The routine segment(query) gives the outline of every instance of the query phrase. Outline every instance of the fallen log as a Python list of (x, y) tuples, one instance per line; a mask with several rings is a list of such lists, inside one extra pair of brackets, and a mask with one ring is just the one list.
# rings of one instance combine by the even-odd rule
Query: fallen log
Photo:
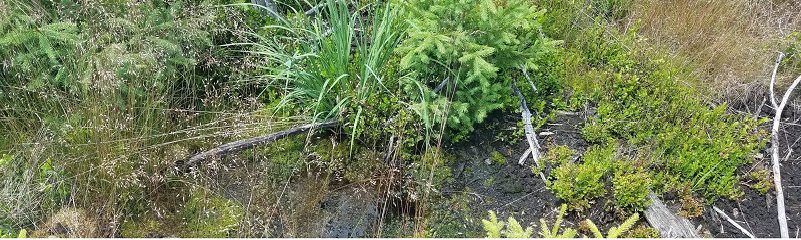
[(700, 236), (695, 229), (689, 220), (679, 216), (669, 209), (667, 207), (651, 190), (647, 196), (647, 198), (652, 202), (645, 208), (644, 215), (647, 221), (652, 227), (656, 229), (663, 238), (700, 238)]
[(307, 132), (313, 129), (328, 129), (339, 125), (336, 119), (329, 119), (322, 122), (307, 124), (299, 126), (262, 136), (241, 140), (225, 144), (204, 152), (192, 156), (182, 162), (177, 163), (175, 168), (182, 170), (183, 172), (187, 172), (205, 160), (215, 158), (220, 158), (231, 154), (235, 154), (245, 150), (254, 148), (258, 146)]

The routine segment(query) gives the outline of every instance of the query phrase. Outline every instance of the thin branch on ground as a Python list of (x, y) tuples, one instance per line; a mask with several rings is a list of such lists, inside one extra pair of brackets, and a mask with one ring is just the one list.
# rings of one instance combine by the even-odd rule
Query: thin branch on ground
[(783, 238), (789, 238), (786, 213), (785, 209), (783, 189), (781, 185), (780, 160), (779, 151), (779, 129), (782, 113), (787, 103), (792, 92), (801, 80), (801, 76), (795, 79), (791, 85), (786, 91), (779, 105), (777, 105), (773, 89), (774, 89), (776, 74), (776, 70), (781, 61), (781, 59), (784, 55), (780, 53), (777, 59), (772, 78), (770, 87), (771, 91), (771, 102), (776, 112), (773, 120), (773, 124), (771, 134), (771, 143), (772, 161), (773, 165), (772, 169), (774, 173), (774, 182), (776, 189), (777, 212), (781, 236)]
[[(539, 159), (540, 155), (540, 146), (536, 138), (536, 134), (531, 123), (531, 114), (527, 105), (524, 97), (517, 87), (516, 81), (513, 78), (512, 86), (512, 90), (519, 96), (521, 113), (525, 124), (524, 126), (526, 138), (529, 145), (529, 149), (537, 167), (540, 167)], [(540, 172), (540, 176), (545, 183), (547, 180), (542, 172)], [(520, 159), (519, 164), (522, 165), (524, 164), (526, 157)], [(527, 156), (525, 153), (522, 155)]]
[(737, 223), (726, 214), (720, 209), (715, 206), (713, 206), (713, 208), (716, 212), (720, 214), (720, 216), (727, 220), (730, 223), (740, 230), (740, 231), (746, 235), (751, 238), (755, 238), (755, 236), (749, 232), (747, 230)]
[(203, 161), (212, 158), (217, 158), (232, 154), (233, 154), (265, 144), (307, 132), (313, 129), (321, 129), (332, 128), (339, 125), (336, 119), (329, 119), (322, 122), (308, 124), (261, 136), (237, 141), (225, 144), (204, 152), (195, 155), (187, 159), (185, 162), (177, 164), (180, 170), (186, 172)]

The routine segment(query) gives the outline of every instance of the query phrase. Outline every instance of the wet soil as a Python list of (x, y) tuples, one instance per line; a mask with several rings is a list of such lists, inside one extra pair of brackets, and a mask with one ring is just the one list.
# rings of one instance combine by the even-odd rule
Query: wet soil
[[(535, 229), (542, 217), (551, 224), (557, 216), (562, 201), (554, 196), (540, 177), (532, 172), (532, 166), (536, 164), (530, 156), (521, 167), (517, 162), (529, 146), (524, 136), (517, 136), (517, 142), (511, 134), (517, 129), (517, 122), (522, 118), (516, 113), (501, 113), (490, 117), (471, 136), (469, 142), (453, 144), (446, 152), (456, 155), (457, 160), (451, 164), (451, 170), (454, 181), (443, 187), (443, 193), (446, 197), (469, 196), (458, 200), (467, 204), (466, 214), (456, 215), (460, 222), (469, 223), (464, 226), (475, 235), (472, 237), (483, 237), (483, 231), (479, 219), (487, 219), (489, 210), (497, 212), (499, 220), (505, 220), (512, 215), (522, 226), (531, 226)], [(537, 130), (540, 144), (544, 147), (550, 144), (566, 145), (580, 153), (585, 151), (588, 145), (581, 136), (580, 129), (586, 121), (586, 116), (579, 113), (558, 114), (554, 123), (549, 123)], [(506, 159), (505, 163), (494, 162), (490, 160), (492, 152), (498, 152)], [(565, 226), (576, 229), (576, 221), (568, 221), (576, 217), (566, 216)], [(546, 174), (551, 169), (546, 169)]]
[[(551, 225), (557, 216), (559, 207), (563, 202), (548, 189), (538, 175), (532, 173), (533, 159), (529, 157), (522, 166), (517, 163), (528, 146), (524, 136), (513, 136), (520, 118), (519, 114), (506, 112), (492, 115), (472, 133), (468, 141), (452, 144), (444, 148), (446, 153), (454, 155), (456, 160), (450, 163), (452, 180), (440, 187), (440, 198), (433, 200), (427, 216), (428, 228), (436, 237), (485, 237), (480, 219), (487, 219), (489, 210), (496, 212), (500, 221), (512, 216), (522, 225), (537, 229), (541, 218)], [(268, 187), (273, 191), (283, 188), (287, 189), (285, 198), (272, 214), (271, 225), (267, 235), (274, 237), (300, 236), (297, 230), (306, 229), (305, 237), (408, 237), (414, 234), (407, 230), (393, 233), (387, 227), (400, 221), (397, 215), (380, 216), (386, 212), (386, 205), (370, 188), (369, 184), (319, 187), (329, 183), (314, 182), (302, 177), (292, 181), (286, 186), (274, 186)], [(723, 210), (732, 218), (758, 237), (779, 237), (778, 223), (776, 219), (775, 192), (770, 190), (767, 195), (761, 195), (743, 185), (744, 196), (736, 200), (718, 199), (713, 205)], [(589, 146), (581, 135), (580, 130), (592, 114), (588, 111), (577, 113), (560, 112), (555, 120), (537, 129), (538, 139), (546, 155), (549, 144), (566, 145), (575, 150), (579, 157)], [(801, 174), (801, 144), (795, 144), (793, 153), (782, 166), (788, 221), (791, 237), (798, 236), (801, 225)], [(567, 213), (563, 226), (578, 229), (578, 222), (590, 218), (603, 230), (622, 222), (613, 211), (605, 209), (604, 205), (613, 200), (609, 195), (595, 201), (588, 210)], [(748, 237), (716, 214), (710, 206), (705, 206), (704, 215), (691, 220), (708, 237), (740, 238)], [(763, 158), (755, 160), (755, 164), (741, 167), (740, 174), (745, 174), (758, 168), (770, 168), (769, 154), (763, 150)], [(228, 197), (246, 202), (253, 189), (243, 186), (222, 188), (238, 193), (230, 193)], [(797, 139), (801, 134), (801, 125), (792, 125), (785, 129), (786, 138)], [(674, 196), (660, 196), (669, 207), (678, 211), (679, 205)], [(490, 161), (492, 152), (499, 152), (507, 160), (503, 163)], [(302, 217), (306, 226), (295, 226)], [(256, 179), (239, 179), (244, 182), (260, 180)], [(268, 197), (265, 201), (275, 203), (274, 198)], [(540, 237), (536, 230), (533, 237)], [(546, 167), (546, 176), (551, 169)], [(241, 181), (230, 181), (235, 185)], [(235, 190), (244, 187), (246, 191)], [(641, 224), (648, 224), (641, 218)]]

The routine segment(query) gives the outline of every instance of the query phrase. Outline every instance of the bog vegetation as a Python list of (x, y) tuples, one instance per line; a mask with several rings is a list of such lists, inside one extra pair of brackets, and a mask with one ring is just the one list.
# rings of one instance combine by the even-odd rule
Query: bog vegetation
[[(585, 150), (557, 144), (545, 144), (540, 166), (528, 160), (526, 169), (547, 176), (547, 189), (564, 202), (554, 223), (541, 220), (538, 232), (511, 217), (503, 223), (492, 210), (469, 223), (485, 229), (465, 236), (514, 237), (657, 237), (654, 228), (636, 227), (650, 191), (678, 195), (682, 217), (699, 217), (705, 204), (743, 196), (745, 185), (762, 194), (773, 189), (770, 170), (743, 172), (758, 158), (769, 140), (766, 115), (749, 105), (766, 94), (767, 81), (745, 82), (769, 74), (775, 50), (785, 53), (778, 80), (782, 90), (801, 69), (801, 27), (793, 1), (762, 1), (775, 6), (769, 12), (751, 1), (712, 1), (704, 7), (721, 12), (706, 12), (691, 1), (677, 1), (676, 5), (646, 0), (440, 0), (278, 1), (268, 7), (241, 0), (154, 0), (132, 1), (62, 0), (0, 0), (0, 179), (0, 237), (154, 237), (162, 234), (177, 237), (320, 237), (327, 225), (313, 218), (331, 195), (347, 188), (362, 189), (366, 204), (407, 206), (387, 215), (385, 207), (359, 218), (353, 229), (378, 221), (377, 229), (357, 236), (398, 237), (442, 237), (467, 227), (437, 225), (442, 212), (432, 205), (443, 197), (442, 187), (454, 181), (456, 159), (449, 147), (491, 138), (526, 145), (518, 99), (510, 86), (515, 83), (533, 113), (534, 129), (553, 122), (559, 112), (588, 112), (589, 120), (577, 131), (590, 146)], [(211, 159), (186, 172), (175, 167), (192, 155), (230, 142), (324, 121), (336, 121), (336, 128), (318, 129), (226, 157)], [(577, 229), (559, 229), (565, 213), (579, 213), (602, 207), (619, 215), (619, 226), (601, 230), (588, 218)], [(493, 116), (515, 116), (519, 127), (511, 134), (492, 136), (475, 134), (492, 127)], [(513, 165), (505, 153), (493, 151), (486, 164)], [(777, 28), (747, 23), (778, 20), (785, 24)], [(482, 181), (485, 188), (496, 184), (494, 177)], [(755, 19), (726, 21), (719, 16)], [(698, 31), (710, 35), (704, 40), (696, 38)], [(742, 98), (742, 85), (752, 86)]]

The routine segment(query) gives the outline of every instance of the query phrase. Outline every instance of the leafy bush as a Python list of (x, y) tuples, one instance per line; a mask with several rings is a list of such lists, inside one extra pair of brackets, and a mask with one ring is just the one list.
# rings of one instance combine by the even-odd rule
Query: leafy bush
[(658, 232), (655, 228), (649, 227), (648, 227), (644, 224), (642, 224), (637, 227), (633, 229), (632, 229), (626, 234), (625, 238), (660, 238), (660, 236)]
[[(457, 133), (452, 134), (452, 140), (457, 141), (467, 133), (473, 131), (475, 124), (482, 122), (489, 112), (503, 107), (513, 102), (509, 90), (510, 79), (504, 76), (519, 72), (521, 68), (536, 70), (542, 57), (550, 51), (555, 43), (542, 35), (539, 19), (546, 11), (536, 9), (529, 1), (515, 0), (498, 2), (475, 0), (460, 1), (450, 0), (434, 2), (421, 0), (413, 0), (405, 4), (408, 14), (410, 25), (408, 37), (397, 50), (403, 56), (400, 63), (402, 68), (410, 71), (411, 77), (432, 88), (448, 78), (449, 82), (440, 95), (428, 94), (433, 100), (421, 107), (442, 115), (433, 118), (436, 123), (445, 124)], [(409, 86), (411, 90), (417, 87)]]
[[(751, 161), (753, 154), (765, 145), (767, 133), (756, 127), (767, 121), (749, 116), (738, 116), (726, 112), (726, 105), (722, 104), (712, 107), (693, 94), (697, 92), (681, 83), (686, 71), (674, 67), (664, 60), (651, 58), (646, 54), (653, 50), (642, 48), (636, 35), (637, 27), (629, 28), (629, 32), (620, 34), (596, 20), (593, 27), (588, 27), (574, 35), (575, 39), (565, 55), (566, 67), (576, 68), (564, 70), (566, 82), (571, 87), (589, 97), (591, 103), (597, 106), (597, 114), (581, 131), (588, 142), (606, 144), (619, 140), (623, 140), (637, 149), (636, 154), (646, 155), (653, 153), (659, 153), (652, 166), (642, 171), (666, 172), (692, 184), (692, 191), (701, 193), (708, 202), (719, 196), (735, 198), (741, 194), (736, 184), (738, 179), (735, 173), (737, 167)], [(610, 34), (621, 41), (610, 41)]]
[(771, 177), (770, 171), (766, 170), (759, 171), (755, 171), (748, 173), (745, 177), (747, 182), (751, 182), (753, 183), (745, 184), (757, 192), (763, 195), (769, 190), (773, 188), (773, 182)]
[(631, 167), (631, 170), (625, 170), (617, 169), (613, 180), (613, 184), (615, 200), (615, 204), (620, 208), (635, 211), (642, 211), (651, 201), (646, 201), (646, 197), (648, 194), (651, 187), (651, 180), (649, 173), (640, 168)]
[(506, 162), (506, 158), (500, 153), (497, 151), (493, 151), (492, 153), (491, 151), (491, 156), (490, 158), (492, 163), (500, 164), (504, 164)]
[(565, 164), (575, 155), (575, 151), (568, 146), (564, 145), (552, 145), (547, 146), (548, 150), (546, 155), (543, 159), (544, 162), (549, 162), (555, 164)]
[(610, 165), (615, 155), (615, 149), (613, 144), (606, 147), (594, 146), (585, 153), (581, 163), (566, 163), (559, 166), (551, 172), (551, 177), (556, 178), (551, 183), (549, 187), (555, 194), (559, 198), (566, 201), (570, 209), (577, 210), (589, 207), (589, 202), (597, 198), (602, 196), (606, 193), (604, 176), (611, 170)]

